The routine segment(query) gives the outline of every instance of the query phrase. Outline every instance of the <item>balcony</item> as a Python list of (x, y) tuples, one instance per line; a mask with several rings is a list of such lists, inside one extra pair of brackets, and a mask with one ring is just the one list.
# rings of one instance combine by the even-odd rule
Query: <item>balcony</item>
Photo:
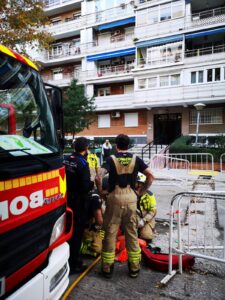
[[(92, 43), (90, 43), (86, 44), (86, 49), (87, 53), (92, 52), (102, 52), (119, 48), (128, 47), (133, 46), (133, 42), (134, 34), (132, 33), (126, 33), (128, 34), (123, 34), (112, 36), (108, 34), (106, 35), (104, 35), (104, 39), (99, 38), (98, 41), (96, 40)], [(85, 49), (85, 45), (81, 45), (84, 47)]]
[(106, 66), (106, 65), (97, 67), (97, 70), (90, 70), (82, 72), (81, 76), (82, 80), (92, 80), (97, 79), (108, 78), (112, 79), (109, 81), (117, 81), (117, 78), (122, 76), (122, 77), (126, 76), (126, 78), (129, 77), (133, 77), (132, 72), (132, 71), (134, 68), (134, 64), (125, 64), (123, 65), (110, 65)]
[(45, 5), (45, 14), (48, 15), (52, 15), (68, 11), (68, 9), (73, 9), (76, 7), (80, 7), (81, 5), (82, 0), (43, 0), (43, 1)]
[(80, 18), (73, 20), (65, 22), (58, 22), (57, 24), (53, 24), (45, 28), (44, 29), (54, 36), (54, 37), (58, 39), (63, 38), (70, 37), (80, 33), (80, 29), (84, 26), (83, 20), (80, 16)]
[(225, 54), (224, 56), (225, 50), (225, 44), (221, 45), (215, 46), (210, 47), (185, 51), (185, 63), (196, 63), (208, 61), (223, 60), (224, 60)]
[(85, 21), (87, 26), (97, 25), (95, 24), (97, 23), (104, 23), (110, 21), (114, 21), (127, 18), (128, 17), (133, 16), (135, 15), (134, 10), (134, 2), (132, 1), (126, 4), (124, 3), (116, 7), (105, 10), (100, 11), (93, 13), (85, 15)]
[(144, 58), (138, 59), (138, 63), (137, 67), (140, 68), (151, 68), (165, 66), (177, 64), (183, 62), (182, 52), (181, 52), (174, 55), (168, 55), (155, 57), (152, 59), (148, 59)]
[(134, 97), (134, 93), (131, 93), (127, 94), (123, 94), (113, 95), (109, 96), (95, 97), (95, 103), (97, 107), (97, 111), (109, 111), (113, 109), (111, 108), (122, 109), (126, 109), (129, 107), (130, 109), (134, 108), (132, 105), (132, 104)]
[(115, 65), (111, 65), (104, 67), (97, 68), (99, 69), (97, 71), (98, 77), (110, 76), (112, 75), (114, 76), (118, 74), (126, 74), (131, 72), (134, 68), (134, 64), (130, 65), (125, 65), (125, 64), (123, 65), (119, 65), (113, 66)]
[(188, 22), (187, 21), (186, 28), (198, 27), (202, 27), (225, 22), (225, 7), (220, 7), (218, 8), (204, 11), (192, 15), (190, 23)]
[(185, 20), (183, 17), (175, 20), (168, 20), (163, 22), (159, 22), (151, 24), (142, 24), (141, 26), (137, 26), (135, 29), (135, 37), (138, 37), (138, 39), (142, 39), (154, 37), (162, 36), (166, 34), (174, 34), (174, 32), (179, 32), (183, 30), (185, 25)]
[(47, 65), (60, 64), (77, 61), (81, 60), (82, 55), (81, 54), (81, 49), (79, 44), (79, 46), (75, 46), (69, 47), (68, 44), (63, 44), (53, 48), (49, 51), (46, 51), (43, 56), (38, 58), (39, 62), (40, 61), (47, 66)]
[(75, 79), (79, 81), (81, 76), (81, 71), (76, 70), (76, 71), (69, 73), (60, 74), (60, 76), (54, 78), (54, 76), (52, 75), (43, 75), (42, 77), (44, 81), (50, 84), (62, 87), (69, 86), (72, 80)]
[(159, 0), (136, 0), (135, 3), (135, 5), (140, 6), (138, 5), (143, 5), (148, 3), (152, 3), (159, 2)]
[(177, 106), (190, 105), (197, 102), (204, 101), (210, 103), (220, 103), (224, 102), (224, 98), (225, 82), (219, 82), (199, 84), (188, 85), (175, 87), (148, 89), (149, 90), (141, 90), (135, 91), (135, 95), (133, 104), (136, 108), (149, 107)]

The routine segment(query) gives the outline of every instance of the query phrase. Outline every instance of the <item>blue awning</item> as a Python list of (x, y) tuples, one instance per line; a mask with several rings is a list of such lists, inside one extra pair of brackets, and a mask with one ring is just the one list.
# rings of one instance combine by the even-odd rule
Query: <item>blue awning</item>
[(204, 31), (197, 32), (189, 34), (186, 34), (185, 37), (187, 39), (199, 37), (204, 36), (213, 35), (218, 33), (222, 33), (225, 32), (225, 27), (221, 27), (223, 28), (220, 28)]
[(130, 49), (121, 50), (105, 53), (98, 54), (94, 55), (87, 56), (87, 61), (96, 61), (103, 60), (111, 58), (135, 54), (135, 48), (128, 48)]
[(111, 22), (106, 24), (100, 25), (96, 28), (99, 30), (102, 30), (111, 28), (116, 27), (123, 25), (130, 24), (134, 24), (135, 22), (135, 17), (131, 17), (129, 18), (117, 21)]
[(175, 42), (182, 41), (183, 39), (183, 34), (177, 34), (179, 35), (174, 35), (161, 38), (147, 41), (136, 43), (137, 48), (151, 47), (153, 46), (162, 45)]

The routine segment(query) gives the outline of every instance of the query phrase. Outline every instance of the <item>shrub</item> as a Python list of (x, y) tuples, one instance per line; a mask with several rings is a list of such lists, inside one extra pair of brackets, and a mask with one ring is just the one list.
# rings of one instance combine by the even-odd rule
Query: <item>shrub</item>
[[(200, 147), (199, 145), (197, 146), (191, 145), (194, 141), (193, 137), (189, 136), (182, 136), (174, 141), (171, 145), (169, 151), (170, 149), (170, 153), (210, 153), (212, 154), (214, 158), (214, 162), (218, 162), (220, 161), (220, 157), (222, 153), (225, 153), (225, 137), (217, 136), (214, 140), (217, 147), (213, 148), (212, 147), (208, 147), (204, 145)], [(219, 145), (223, 145), (220, 148)], [(194, 162), (194, 157), (193, 160)]]

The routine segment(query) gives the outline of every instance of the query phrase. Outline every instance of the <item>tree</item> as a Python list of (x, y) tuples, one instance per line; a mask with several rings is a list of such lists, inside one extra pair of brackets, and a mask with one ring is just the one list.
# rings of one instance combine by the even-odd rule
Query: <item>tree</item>
[(20, 47), (20, 51), (25, 53), (27, 47), (32, 48), (37, 46), (41, 49), (46, 49), (53, 40), (50, 34), (43, 30), (41, 28), (48, 23), (48, 18), (44, 15), (43, 6), (44, 1), (40, 0), (0, 0), (0, 43), (13, 49), (16, 49), (16, 45)]
[(70, 132), (74, 138), (75, 134), (80, 132), (84, 129), (89, 127), (93, 121), (93, 118), (95, 110), (94, 97), (88, 99), (85, 95), (84, 85), (78, 85), (76, 80), (72, 80), (70, 88), (69, 86), (64, 103), (64, 120), (65, 132), (69, 133)]

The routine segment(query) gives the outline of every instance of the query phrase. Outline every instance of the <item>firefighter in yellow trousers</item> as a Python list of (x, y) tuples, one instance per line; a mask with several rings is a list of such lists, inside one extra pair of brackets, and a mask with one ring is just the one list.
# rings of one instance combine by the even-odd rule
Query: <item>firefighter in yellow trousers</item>
[(109, 173), (108, 186), (108, 193), (106, 203), (106, 210), (104, 216), (103, 227), (105, 231), (105, 238), (103, 242), (102, 259), (102, 274), (107, 278), (111, 278), (114, 266), (116, 238), (119, 227), (122, 225), (125, 233), (126, 246), (128, 253), (128, 262), (129, 274), (132, 278), (136, 278), (140, 270), (141, 250), (139, 246), (137, 228), (138, 223), (136, 209), (137, 211), (137, 195), (135, 191), (135, 186), (138, 172), (144, 173), (147, 179), (139, 193), (142, 194), (149, 188), (154, 178), (148, 166), (138, 157), (128, 152), (128, 149), (130, 141), (128, 136), (122, 134), (116, 137), (116, 147), (117, 153), (111, 157), (107, 158), (105, 163), (102, 168), (98, 187), (102, 195), (101, 186), (101, 177), (108, 172)]
[[(155, 225), (156, 205), (156, 200), (154, 195), (151, 191), (147, 191), (146, 193), (139, 197), (137, 205), (138, 223), (138, 225), (139, 237), (146, 240), (147, 242), (151, 242), (153, 238), (154, 234)], [(137, 185), (136, 190), (140, 190), (144, 184), (146, 180), (146, 176), (140, 173), (138, 175), (137, 181)]]
[[(96, 256), (101, 253), (102, 249), (102, 241), (104, 236), (104, 232), (102, 229), (103, 218), (102, 213), (102, 202), (98, 194), (97, 194), (95, 189), (90, 197), (90, 200), (88, 212), (88, 222), (84, 231), (82, 243), (80, 251), (81, 254), (86, 255)], [(91, 181), (95, 182), (97, 172), (100, 167), (99, 160), (97, 156), (89, 151), (87, 158), (87, 161), (90, 169)]]
[(87, 157), (87, 161), (89, 166), (91, 178), (91, 181), (95, 182), (96, 175), (100, 167), (99, 159), (96, 154), (89, 152)]

